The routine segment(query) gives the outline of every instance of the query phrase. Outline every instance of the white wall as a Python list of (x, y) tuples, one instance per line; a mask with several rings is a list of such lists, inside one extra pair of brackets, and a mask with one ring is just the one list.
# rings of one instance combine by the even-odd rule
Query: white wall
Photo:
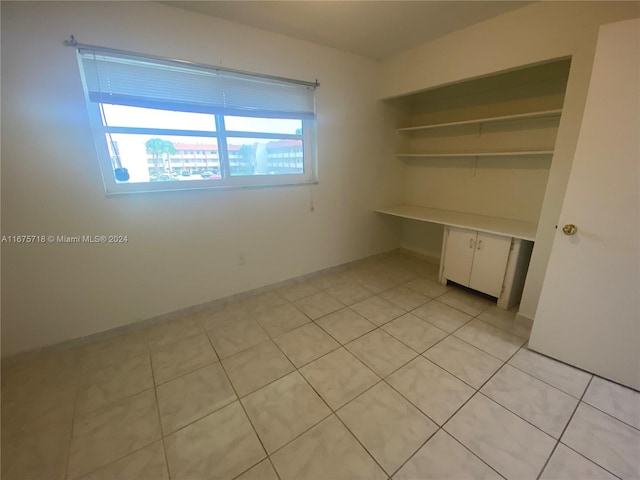
[[(2, 245), (2, 355), (6, 355), (87, 335), (399, 247), (397, 232), (371, 210), (376, 206), (398, 202), (401, 169), (392, 157), (388, 108), (376, 101), (375, 83), (379, 64), (354, 55), (150, 2), (2, 2), (2, 234), (88, 235), (121, 234), (130, 238), (126, 245)], [(319, 184), (315, 186), (148, 194), (106, 198), (102, 187), (74, 52), (60, 43), (72, 33), (81, 42), (300, 79), (321, 81), (318, 92)], [(244, 253), (246, 265), (236, 265), (237, 254)], [(316, 211), (309, 210), (312, 196)]]
[(548, 182), (542, 205), (536, 241), (519, 313), (529, 319), (534, 317), (549, 257), (556, 224), (564, 196), (582, 118), (599, 25), (622, 19), (640, 17), (640, 5), (636, 2), (602, 2), (538, 2), (453, 33), (383, 61), (383, 68), (380, 98), (388, 98), (506, 70), (568, 56), (572, 57), (571, 69)]

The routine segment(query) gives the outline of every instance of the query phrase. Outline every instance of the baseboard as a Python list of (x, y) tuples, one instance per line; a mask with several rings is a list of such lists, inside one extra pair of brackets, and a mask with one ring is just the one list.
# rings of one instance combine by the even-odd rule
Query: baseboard
[(402, 245), (399, 250), (404, 253), (411, 255), (426, 261), (435, 265), (440, 265), (440, 252), (434, 252), (424, 249), (417, 248), (417, 247)]
[(515, 323), (524, 326), (528, 328), (532, 328), (533, 323), (534, 319), (531, 318), (524, 315), (520, 313), (517, 313), (515, 319)]

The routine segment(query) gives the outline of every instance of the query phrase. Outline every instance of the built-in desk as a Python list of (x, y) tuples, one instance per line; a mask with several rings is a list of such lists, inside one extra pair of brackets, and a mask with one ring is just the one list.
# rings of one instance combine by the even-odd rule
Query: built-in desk
[(535, 240), (537, 224), (518, 221), (507, 219), (432, 208), (409, 205), (397, 205), (374, 210), (379, 213), (416, 220), (464, 228), (531, 241)]
[(379, 213), (420, 221), (445, 225), (443, 244), (440, 266), (440, 282), (445, 285), (448, 280), (496, 297), (498, 306), (507, 309), (519, 303), (537, 228), (536, 224), (506, 219), (431, 208), (407, 205), (398, 205), (375, 210)]

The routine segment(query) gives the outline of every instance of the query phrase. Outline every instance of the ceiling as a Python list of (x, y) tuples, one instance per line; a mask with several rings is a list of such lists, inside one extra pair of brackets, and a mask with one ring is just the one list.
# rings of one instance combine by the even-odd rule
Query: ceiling
[(307, 0), (289, 1), (236, 1), (167, 1), (163, 3), (187, 10), (218, 17), (242, 24), (347, 51), (375, 59), (381, 59), (402, 52), (420, 44), (487, 19), (532, 3), (531, 1), (460, 1), (404, 0), (382, 1), (367, 0), (351, 1), (311, 1)]

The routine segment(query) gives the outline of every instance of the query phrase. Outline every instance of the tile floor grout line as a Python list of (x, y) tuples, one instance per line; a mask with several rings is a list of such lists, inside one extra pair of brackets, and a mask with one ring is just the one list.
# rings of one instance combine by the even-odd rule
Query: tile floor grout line
[[(264, 446), (263, 447), (275, 471), (279, 478), (281, 478), (271, 459), (274, 454), (281, 450), (324, 421), (332, 416), (336, 416), (341, 423), (342, 421), (337, 414), (337, 410), (334, 410), (320, 394), (315, 388), (297, 367), (289, 360), (293, 365), (295, 370), (285, 375), (285, 376), (295, 372), (299, 374), (306, 383), (314, 392), (318, 397), (327, 407), (330, 413), (314, 424), (297, 435), (292, 438), (284, 444), (272, 452), (270, 454)], [(374, 384), (343, 405), (338, 408), (342, 408), (355, 399), (381, 382), (383, 381), (379, 377), (379, 381)], [(283, 355), (288, 359), (288, 358), (282, 349), (274, 342), (273, 342), (280, 350)], [(245, 409), (245, 414), (248, 418), (253, 428), (253, 424), (248, 414)], [(259, 436), (257, 431), (254, 426), (254, 430), (259, 439), (262, 445), (262, 441)], [(269, 383), (269, 385), (285, 377), (283, 376)], [(331, 351), (333, 352), (340, 348), (344, 348), (344, 345), (340, 344), (338, 348)], [(349, 430), (348, 430), (351, 435), (359, 442), (356, 436)], [(257, 391), (266, 387), (266, 385), (255, 391)], [(366, 448), (365, 449), (369, 455), (371, 455)], [(251, 394), (247, 394), (244, 398)], [(386, 472), (383, 468), (383, 472), (387, 473)], [(364, 367), (368, 368), (365, 364)], [(243, 403), (238, 399), (241, 404)], [(328, 355), (328, 353), (324, 355), (322, 356)], [(312, 360), (314, 361), (308, 363), (311, 363), (316, 360)], [(360, 360), (356, 358), (356, 360)]]
[(562, 444), (563, 446), (585, 459), (602, 469), (614, 477), (623, 480), (625, 478), (612, 472), (608, 469), (598, 463), (593, 459), (586, 456), (560, 440), (558, 441), (558, 445)]
[[(541, 431), (538, 427), (523, 419), (513, 412), (505, 407), (499, 404), (492, 399), (483, 394), (480, 390), (495, 376), (522, 347), (521, 347), (510, 356), (508, 360), (502, 362), (503, 363), (474, 393), (443, 423), (441, 428), (448, 434), (470, 451), (476, 456), (482, 460), (479, 456), (474, 453), (451, 433), (444, 428), (448, 422), (455, 417), (465, 405), (466, 405), (478, 394), (482, 395), (490, 401), (495, 403), (507, 411), (512, 414)], [(495, 471), (493, 467), (483, 460), (483, 462), (490, 466)], [(544, 432), (546, 436), (549, 435)]]
[(151, 358), (151, 346), (147, 335), (147, 344), (149, 352), (149, 361), (151, 365), (152, 381), (154, 387), (154, 391), (156, 407), (157, 414), (161, 437), (160, 439), (162, 446), (164, 456), (165, 464), (167, 470), (168, 480), (171, 480), (171, 472), (169, 464), (167, 450), (165, 442), (165, 435), (160, 412), (160, 405), (157, 388), (158, 386), (155, 381), (155, 373), (153, 368), (153, 364)]
[[(236, 396), (236, 400), (233, 401), (237, 401), (251, 427), (263, 450), (263, 451), (267, 457), (269, 456), (268, 452), (253, 423), (245, 408), (237, 391), (230, 378), (226, 369), (220, 360), (220, 365), (233, 391)], [(246, 470), (237, 476), (241, 475), (252, 468), (257, 465), (265, 459), (263, 458), (251, 466)], [(207, 337), (212, 348), (217, 356), (217, 352), (208, 336)], [(212, 414), (216, 412), (210, 412), (207, 416)], [(234, 402), (232, 402), (225, 406), (231, 405)], [(188, 425), (192, 425), (196, 422), (193, 422)], [(186, 427), (185, 425), (181, 430)], [(219, 409), (215, 411), (219, 411)]]
[[(612, 414), (601, 409), (593, 405), (586, 401), (582, 400), (581, 399), (581, 403), (583, 403), (596, 410), (603, 414), (604, 414), (612, 419), (617, 421), (635, 430), (640, 432), (640, 428), (634, 426), (617, 417), (616, 417)], [(596, 375), (593, 375), (592, 378), (602, 378)], [(588, 386), (586, 390), (585, 388), (585, 393), (588, 388)]]
[[(163, 440), (162, 427), (159, 414), (159, 406), (155, 389), (155, 382), (153, 386), (131, 395), (125, 397), (109, 404), (85, 413), (82, 415), (86, 415), (94, 413), (102, 409), (108, 408), (119, 403), (126, 401), (136, 396), (153, 389), (156, 400), (156, 410), (158, 414), (158, 422), (161, 434), (161, 438), (153, 441), (114, 459), (84, 474), (81, 478), (116, 463), (121, 460), (148, 447), (158, 441)], [(163, 453), (165, 457), (165, 464), (168, 472), (169, 468), (163, 441), (163, 444)], [(148, 357), (150, 365), (151, 363), (149, 345), (147, 340), (147, 348), (149, 353)], [(153, 382), (153, 370), (151, 367), (152, 380)]]
[[(375, 457), (366, 447), (356, 435), (336, 412), (334, 414), (338, 420), (345, 428), (349, 433), (364, 450), (380, 469), (385, 475), (390, 476), (387, 472), (378, 461)], [(380, 383), (381, 382), (377, 382), (376, 385)], [(342, 409), (346, 404), (341, 407)]]
[[(72, 414), (70, 430), (68, 443), (66, 455), (66, 460), (65, 464), (64, 479), (69, 479), (69, 466), (71, 458), (71, 448), (73, 441), (73, 436), (75, 428), (77, 406), (82, 384), (83, 377), (82, 366), (82, 362), (81, 360), (78, 369), (78, 382), (75, 393), (74, 398), (74, 404)], [(84, 352), (80, 353), (80, 358), (84, 357), (83, 356)]]
[[(579, 401), (581, 397), (577, 397), (554, 385), (543, 379), (542, 379), (535, 375), (521, 368), (514, 364), (509, 363), (509, 366), (536, 379), (541, 382), (562, 392)], [(527, 349), (527, 350), (537, 354), (538, 353), (531, 350), (529, 350), (524, 344), (516, 353), (523, 349)], [(572, 368), (576, 368), (565, 364), (562, 364)], [(583, 395), (586, 390), (586, 386), (583, 392)], [(594, 375), (589, 373), (592, 378)], [(587, 386), (591, 380), (590, 378)]]
[(580, 405), (593, 379), (593, 376), (589, 381), (582, 395), (574, 408), (572, 413), (552, 449), (540, 471), (536, 477), (537, 480), (539, 480), (541, 476), (548, 464), (557, 447), (569, 426), (574, 417), (576, 412)]

